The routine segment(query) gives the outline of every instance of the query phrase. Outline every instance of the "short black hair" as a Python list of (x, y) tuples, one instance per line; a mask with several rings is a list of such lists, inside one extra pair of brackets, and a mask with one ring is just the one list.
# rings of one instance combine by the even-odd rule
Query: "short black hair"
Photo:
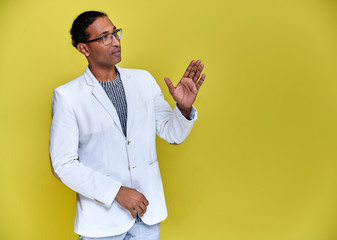
[(95, 21), (98, 17), (102, 17), (106, 16), (107, 18), (107, 14), (97, 11), (87, 11), (82, 13), (73, 21), (72, 27), (70, 31), (72, 39), (72, 44), (76, 49), (78, 44), (78, 43), (82, 43), (87, 41), (89, 37), (89, 36), (86, 32), (87, 27)]

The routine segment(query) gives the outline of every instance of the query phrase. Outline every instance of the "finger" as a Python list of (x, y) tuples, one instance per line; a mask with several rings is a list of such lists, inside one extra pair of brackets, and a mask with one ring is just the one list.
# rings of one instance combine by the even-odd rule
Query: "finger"
[(193, 78), (196, 73), (199, 66), (201, 62), (201, 60), (198, 60), (195, 64), (191, 70), (191, 71), (189, 76), (192, 80)]
[(129, 210), (129, 211), (134, 219), (135, 217), (136, 219), (137, 213), (135, 209), (134, 209), (133, 209)]
[(140, 206), (143, 210), (144, 214), (146, 211), (147, 207), (148, 206), (144, 204), (144, 201)]
[(183, 76), (184, 77), (188, 77), (190, 75), (190, 71), (191, 71), (195, 63), (195, 59), (194, 61), (193, 59), (187, 68)]
[(170, 79), (166, 77), (164, 80), (165, 80), (166, 85), (167, 85), (170, 92), (171, 94), (173, 92), (175, 88), (172, 83)]
[(207, 74), (203, 74), (200, 79), (196, 85), (197, 89), (199, 90), (205, 79), (206, 75)]
[(147, 209), (146, 205), (142, 204), (138, 207), (141, 208), (142, 212), (142, 216), (146, 211)]
[(196, 83), (199, 78), (202, 71), (204, 67), (204, 66), (205, 65), (201, 64), (198, 69), (193, 79), (194, 82)]
[(139, 206), (135, 208), (137, 209), (136, 210), (141, 217), (142, 217), (144, 212), (142, 208)]
[(149, 204), (148, 200), (144, 197), (143, 204), (146, 206), (150, 205)]

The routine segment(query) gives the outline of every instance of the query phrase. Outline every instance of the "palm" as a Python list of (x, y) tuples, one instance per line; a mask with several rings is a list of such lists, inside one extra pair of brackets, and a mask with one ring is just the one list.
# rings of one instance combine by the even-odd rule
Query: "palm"
[(189, 64), (182, 78), (175, 88), (169, 78), (165, 78), (165, 81), (173, 98), (177, 103), (180, 110), (186, 110), (188, 112), (195, 100), (199, 90), (205, 79), (205, 73), (200, 77), (202, 71), (204, 66), (199, 59), (196, 63), (194, 60)]
[(184, 106), (192, 106), (196, 98), (198, 91), (196, 87), (196, 85), (191, 78), (187, 77), (182, 77), (182, 78), (175, 88), (171, 91), (170, 92), (174, 100), (178, 103)]

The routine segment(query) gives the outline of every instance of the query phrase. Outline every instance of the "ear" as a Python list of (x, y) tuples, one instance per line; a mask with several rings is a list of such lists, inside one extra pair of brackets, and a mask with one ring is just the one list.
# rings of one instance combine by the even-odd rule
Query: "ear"
[(78, 43), (77, 48), (79, 51), (80, 52), (87, 57), (89, 56), (89, 49), (87, 44), (83, 43)]

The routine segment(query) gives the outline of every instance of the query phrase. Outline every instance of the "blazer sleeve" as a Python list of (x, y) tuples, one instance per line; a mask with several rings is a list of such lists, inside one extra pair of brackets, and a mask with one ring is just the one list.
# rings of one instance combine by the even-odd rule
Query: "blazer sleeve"
[(157, 135), (161, 138), (172, 144), (180, 144), (186, 139), (190, 132), (192, 128), (194, 123), (197, 119), (197, 113), (196, 109), (192, 106), (192, 110), (193, 114), (191, 114), (192, 118), (187, 120), (182, 114), (176, 104), (173, 111), (165, 99), (160, 88), (154, 78), (150, 75), (152, 79), (154, 95), (155, 114), (156, 130)]
[(71, 189), (80, 194), (95, 201), (99, 204), (107, 208), (110, 207), (121, 186), (121, 183), (99, 172), (93, 170), (89, 167), (84, 165), (80, 162), (78, 157), (79, 135), (79, 131), (75, 114), (70, 104), (66, 100), (64, 96), (56, 89), (53, 94), (52, 101), (52, 121), (50, 129), (50, 138), (49, 147), (50, 157), (53, 174)]

